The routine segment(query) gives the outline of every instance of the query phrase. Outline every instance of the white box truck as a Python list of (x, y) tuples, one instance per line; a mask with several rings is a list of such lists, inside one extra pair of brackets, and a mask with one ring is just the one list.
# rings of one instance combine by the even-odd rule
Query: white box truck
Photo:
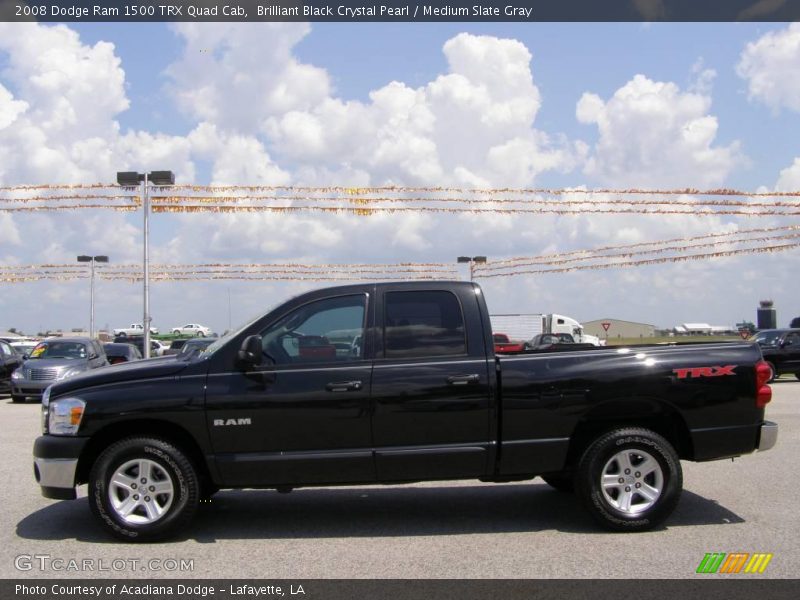
[(538, 334), (545, 333), (563, 333), (570, 334), (576, 343), (588, 343), (597, 346), (604, 345), (598, 337), (584, 333), (582, 325), (576, 320), (570, 317), (553, 313), (549, 314), (529, 313), (525, 314), (506, 314), (490, 315), (493, 332), (507, 334), (511, 340), (528, 341)]

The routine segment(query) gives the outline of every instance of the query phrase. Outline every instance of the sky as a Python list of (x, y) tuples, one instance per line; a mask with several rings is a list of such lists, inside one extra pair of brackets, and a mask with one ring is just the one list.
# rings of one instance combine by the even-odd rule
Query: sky
[[(178, 184), (509, 187), (717, 188), (789, 192), (800, 188), (800, 25), (743, 23), (337, 24), (318, 23), (40, 24), (0, 23), (0, 185), (113, 182), (117, 171), (174, 170)], [(156, 263), (253, 262), (353, 263), (452, 262), (460, 255), (486, 255), (492, 260), (741, 230), (800, 224), (794, 217), (593, 215), (406, 215), (245, 214), (152, 215), (151, 258)], [(668, 327), (689, 321), (726, 325), (754, 319), (759, 300), (773, 299), (781, 326), (800, 314), (800, 282), (795, 251), (680, 263), (480, 280), (492, 313), (564, 313), (582, 321), (616, 318)], [(77, 254), (107, 254), (115, 265), (142, 262), (142, 215), (99, 210), (16, 214), (0, 212), (0, 266), (74, 262)], [(151, 293), (153, 324), (163, 330), (197, 321), (221, 332), (299, 292), (324, 283), (154, 282)], [(12, 327), (27, 332), (88, 327), (89, 286), (87, 281), (0, 283), (0, 330)], [(118, 327), (142, 320), (142, 284), (97, 281), (96, 326)]]

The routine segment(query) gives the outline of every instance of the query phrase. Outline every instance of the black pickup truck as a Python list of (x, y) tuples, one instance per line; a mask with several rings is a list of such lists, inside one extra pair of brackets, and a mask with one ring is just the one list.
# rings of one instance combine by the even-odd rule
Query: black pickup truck
[(777, 440), (777, 425), (763, 419), (772, 392), (766, 382), (770, 374), (756, 343), (701, 344), (681, 346), (593, 347), (567, 352), (531, 352), (495, 357), (489, 315), (480, 287), (467, 281), (362, 284), (301, 294), (187, 359), (142, 361), (101, 369), (53, 384), (42, 398), (43, 435), (34, 444), (35, 476), (46, 498), (75, 499), (75, 486), (87, 482), (90, 508), (109, 533), (130, 541), (148, 541), (172, 535), (189, 522), (200, 502), (221, 488), (273, 488), (283, 492), (302, 486), (345, 485), (464, 479), (501, 483), (541, 477), (555, 488), (574, 491), (591, 514), (605, 527), (630, 531), (647, 530), (667, 518), (678, 502), (682, 487), (681, 460), (708, 461), (770, 449)]
[(758, 343), (761, 348), (763, 357), (772, 371), (770, 380), (778, 377), (783, 374), (793, 374), (800, 381), (800, 327), (792, 329), (772, 329), (759, 331), (751, 340)]

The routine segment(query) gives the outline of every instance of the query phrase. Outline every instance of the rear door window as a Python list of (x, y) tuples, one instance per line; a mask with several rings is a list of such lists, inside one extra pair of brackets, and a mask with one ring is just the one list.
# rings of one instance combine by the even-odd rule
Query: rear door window
[(388, 292), (385, 297), (384, 322), (385, 358), (404, 358), (466, 355), (467, 349), (463, 312), (458, 299), (453, 293), (445, 291), (412, 291), (408, 292)]

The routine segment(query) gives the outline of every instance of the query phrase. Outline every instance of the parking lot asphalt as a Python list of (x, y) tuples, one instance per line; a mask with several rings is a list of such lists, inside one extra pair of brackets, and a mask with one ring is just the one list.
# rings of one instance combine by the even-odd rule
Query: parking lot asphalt
[(0, 551), (0, 578), (136, 577), (142, 579), (170, 577), (211, 578), (663, 578), (719, 577), (694, 573), (707, 552), (773, 553), (773, 557), (762, 577), (791, 578), (800, 572), (800, 503), (797, 496), (800, 471), (800, 381), (783, 379), (773, 384), (774, 399), (767, 409), (767, 418), (780, 424), (779, 440), (775, 449), (735, 459), (708, 463), (684, 463), (685, 490), (675, 513), (660, 530), (637, 534), (608, 533), (597, 528), (572, 495), (553, 491), (541, 481), (489, 485), (475, 481), (344, 488), (309, 488), (282, 495), (274, 491), (222, 491), (205, 506), (182, 539), (155, 544), (122, 544), (108, 538), (91, 517), (85, 496), (74, 501), (51, 501), (42, 497), (32, 475), (32, 443), (41, 428), (39, 404), (14, 405), (7, 396), (0, 396), (2, 454), (0, 495), (3, 541)]

